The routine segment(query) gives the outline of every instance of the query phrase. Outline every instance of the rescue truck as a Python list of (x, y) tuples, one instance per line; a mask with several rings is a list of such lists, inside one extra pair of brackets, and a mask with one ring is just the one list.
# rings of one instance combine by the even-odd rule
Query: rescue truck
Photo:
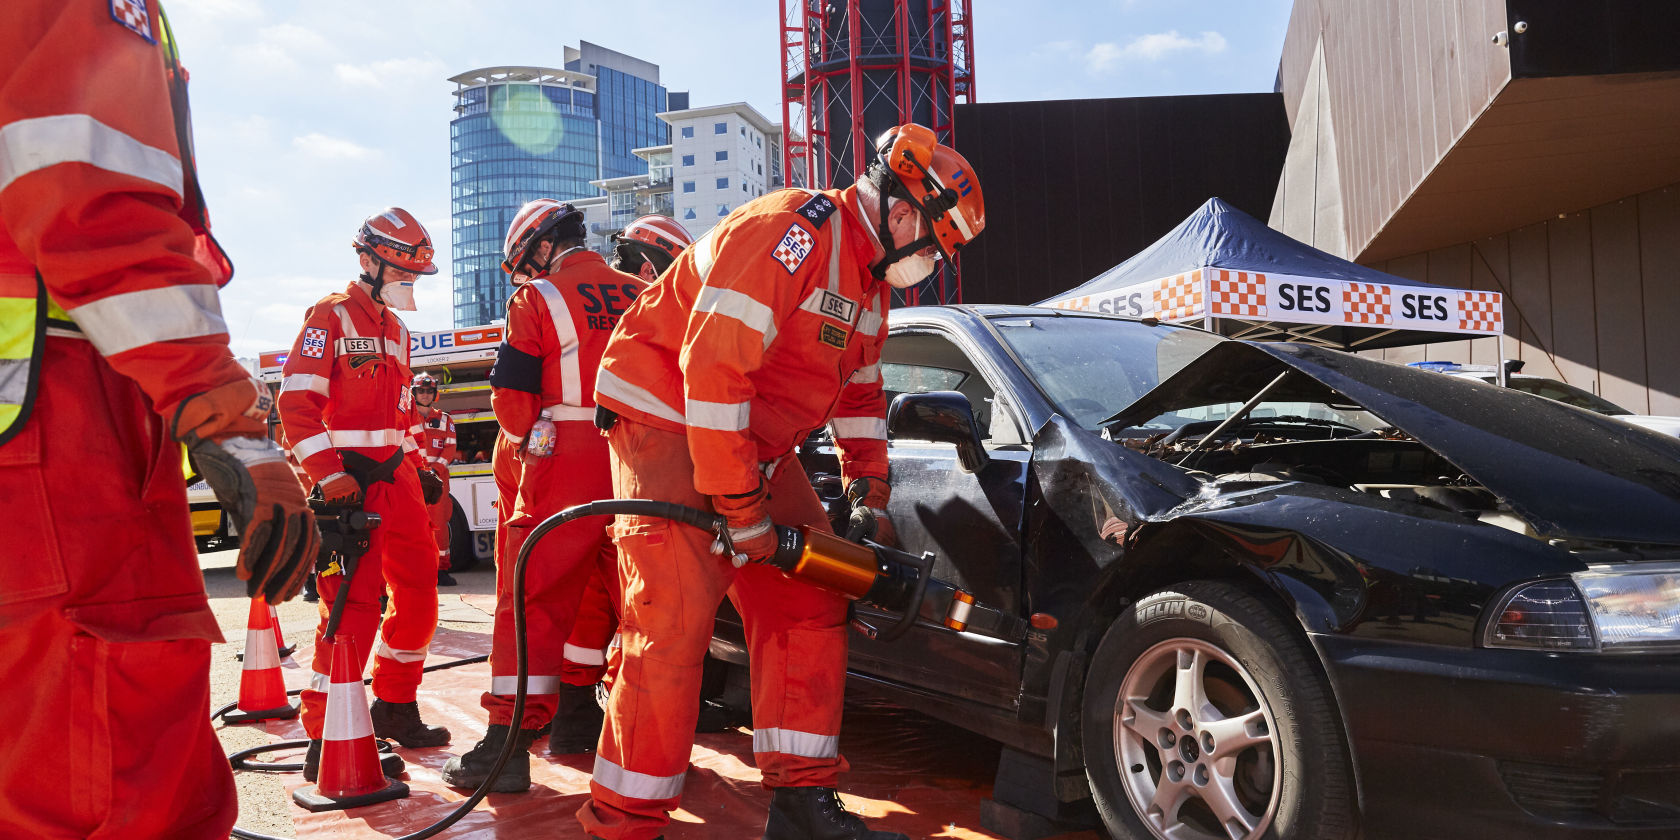
[[(457, 428), (458, 460), (450, 466), (450, 491), (455, 505), (451, 518), (452, 570), (464, 571), (493, 556), (496, 515), (494, 504), (496, 496), (490, 458), (499, 429), (490, 405), (489, 373), (506, 330), (501, 324), (487, 326), (410, 334), (410, 362), (414, 373), (430, 372), (439, 382), (438, 406), (450, 414)], [(258, 375), (277, 394), (282, 378), (282, 371), (289, 349), (259, 354)]]

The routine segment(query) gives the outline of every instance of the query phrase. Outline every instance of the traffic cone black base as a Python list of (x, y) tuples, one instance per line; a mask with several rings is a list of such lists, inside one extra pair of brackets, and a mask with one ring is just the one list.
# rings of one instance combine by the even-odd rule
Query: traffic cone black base
[[(405, 772), (406, 765), (402, 757), (392, 752), (390, 742), (380, 741), (378, 746), (381, 771), (385, 777), (393, 778)], [(303, 764), (302, 775), (307, 782), (317, 782), (323, 741), (319, 740), (311, 740)]]
[(298, 718), (300, 711), (299, 706), (289, 701), (287, 705), (258, 711), (243, 711), (236, 708), (230, 709), (221, 716), (223, 724), (233, 724), (250, 723), (268, 720), (281, 720)]
[(331, 797), (321, 793), (316, 786), (303, 787), (293, 791), (292, 798), (296, 804), (313, 813), (325, 811), (356, 808), (407, 797), (410, 793), (406, 783), (386, 777), (387, 784), (383, 789), (360, 795), (340, 797)]

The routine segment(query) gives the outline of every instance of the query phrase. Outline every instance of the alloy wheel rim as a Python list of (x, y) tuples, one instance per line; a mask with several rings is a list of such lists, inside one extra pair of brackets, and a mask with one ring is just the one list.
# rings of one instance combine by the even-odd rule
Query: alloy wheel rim
[(1253, 840), (1271, 825), (1279, 802), (1282, 776), (1275, 720), (1252, 675), (1235, 658), (1215, 645), (1194, 638), (1173, 638), (1152, 646), (1133, 662), (1124, 677), (1114, 707), (1114, 753), (1120, 778), (1136, 814), (1159, 840)]

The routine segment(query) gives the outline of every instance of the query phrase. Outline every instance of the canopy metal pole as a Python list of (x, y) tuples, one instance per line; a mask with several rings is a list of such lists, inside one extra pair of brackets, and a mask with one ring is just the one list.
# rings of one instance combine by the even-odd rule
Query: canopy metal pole
[(1497, 365), (1498, 369), (1497, 380), (1500, 387), (1508, 387), (1508, 379), (1507, 366), (1505, 362), (1505, 345), (1504, 341), (1505, 337), (1502, 330), (1497, 336)]

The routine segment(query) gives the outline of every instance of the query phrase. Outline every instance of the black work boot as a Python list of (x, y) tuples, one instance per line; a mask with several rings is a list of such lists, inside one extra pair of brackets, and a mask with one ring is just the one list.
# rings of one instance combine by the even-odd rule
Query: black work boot
[(597, 700), (595, 685), (581, 686), (561, 684), (557, 710), (548, 739), (548, 747), (551, 754), (572, 754), (592, 752), (596, 749), (603, 724), (604, 714)]
[(428, 725), (421, 721), (416, 702), (396, 703), (376, 699), (372, 702), (370, 713), (374, 732), (377, 737), (390, 739), (407, 748), (439, 747), (450, 743), (450, 734), (446, 728)]
[[(305, 780), (312, 783), (318, 780), (320, 762), (323, 745), (322, 739), (312, 739), (306, 752), (302, 773)], [(405, 772), (405, 764), (402, 758), (394, 753), (382, 751), (380, 755), (381, 770), (385, 776), (393, 778)]]
[[(452, 787), (476, 791), (489, 775), (509, 736), (511, 726), (504, 724), (491, 724), (485, 735), (467, 754), (453, 757), (445, 764), (441, 774), (442, 779)], [(520, 729), (516, 749), (489, 791), (500, 793), (525, 793), (530, 787), (530, 765), (527, 751), (538, 736), (538, 729)]]
[(834, 789), (825, 787), (786, 787), (775, 788), (762, 840), (909, 840), (905, 834), (870, 830), (858, 816), (844, 810)]
[(437, 574), (437, 585), (441, 587), (451, 587), (459, 585), (457, 581), (448, 570), (439, 570)]

